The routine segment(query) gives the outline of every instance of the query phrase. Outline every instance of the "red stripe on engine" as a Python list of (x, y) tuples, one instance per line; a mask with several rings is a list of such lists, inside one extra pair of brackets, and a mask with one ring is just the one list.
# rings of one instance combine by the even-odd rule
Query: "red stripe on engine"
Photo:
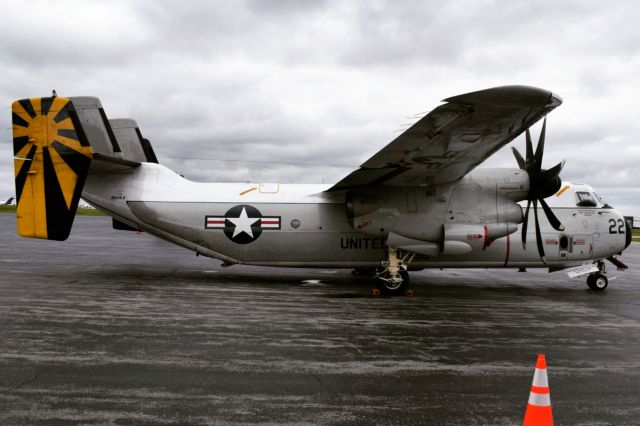
[(506, 252), (505, 261), (503, 267), (507, 267), (510, 253), (510, 235), (507, 235), (506, 238), (507, 238), (506, 243)]
[(487, 224), (484, 224), (484, 237), (483, 250), (484, 250), (490, 245), (489, 241), (488, 232), (488, 228)]

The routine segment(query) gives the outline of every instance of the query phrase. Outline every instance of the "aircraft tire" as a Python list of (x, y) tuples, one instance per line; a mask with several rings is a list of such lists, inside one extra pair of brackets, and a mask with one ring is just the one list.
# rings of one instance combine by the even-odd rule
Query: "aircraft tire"
[(398, 284), (393, 284), (381, 278), (375, 278), (376, 286), (381, 292), (382, 294), (390, 296), (403, 295), (405, 294), (408, 288), (409, 284), (409, 275), (407, 271), (402, 268), (399, 273), (402, 279), (402, 282)]
[(606, 289), (608, 285), (608, 281), (607, 277), (603, 274), (599, 273), (595, 273), (588, 276), (587, 280), (587, 284), (590, 289), (596, 291), (602, 291)]

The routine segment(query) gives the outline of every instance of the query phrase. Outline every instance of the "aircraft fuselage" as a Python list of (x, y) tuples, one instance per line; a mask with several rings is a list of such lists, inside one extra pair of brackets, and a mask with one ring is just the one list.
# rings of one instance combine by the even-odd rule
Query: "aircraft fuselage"
[[(411, 263), (412, 268), (441, 267), (564, 267), (606, 257), (624, 249), (627, 232), (622, 214), (607, 206), (581, 207), (550, 203), (553, 211), (566, 228), (562, 231), (555, 231), (540, 213), (540, 220), (546, 263), (541, 260), (536, 249), (532, 214), (530, 214), (526, 250), (522, 247), (520, 229), (523, 214), (517, 202), (528, 189), (527, 173), (519, 169), (481, 170), (473, 171), (460, 181), (435, 187), (380, 187), (373, 191), (324, 192), (330, 185), (225, 183), (198, 183), (187, 180), (162, 165), (143, 162), (140, 167), (106, 175), (90, 173), (83, 192), (85, 200), (124, 223), (185, 247), (198, 253), (230, 263), (275, 266), (353, 268), (376, 268), (387, 258), (386, 243), (391, 233), (418, 240), (441, 247), (438, 253), (418, 254)], [(444, 250), (449, 240), (472, 248), (462, 255)]]

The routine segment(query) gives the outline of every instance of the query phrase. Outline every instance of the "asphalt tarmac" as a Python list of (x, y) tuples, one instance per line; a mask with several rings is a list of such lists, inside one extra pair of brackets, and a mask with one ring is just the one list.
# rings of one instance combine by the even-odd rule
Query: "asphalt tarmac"
[(583, 279), (569, 279), (563, 272), (496, 270), (433, 270), (411, 273), (415, 297), (370, 298), (368, 281), (346, 271), (279, 269), (235, 266), (223, 269), (216, 260), (200, 257), (145, 234), (114, 230), (106, 217), (77, 217), (71, 237), (65, 243), (18, 238), (15, 233), (15, 215), (0, 213), (0, 424), (224, 424), (228, 423), (501, 425), (521, 423), (528, 398), (537, 353), (546, 353), (555, 424), (640, 424), (640, 244), (634, 243), (621, 257), (632, 269), (616, 274), (605, 293), (589, 292)]

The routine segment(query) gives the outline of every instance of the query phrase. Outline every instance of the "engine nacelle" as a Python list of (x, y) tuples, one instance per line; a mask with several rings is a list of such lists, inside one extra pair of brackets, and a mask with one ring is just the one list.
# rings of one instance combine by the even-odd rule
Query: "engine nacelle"
[[(447, 243), (454, 242), (463, 243), (469, 246), (469, 251), (474, 250), (482, 250), (489, 246), (493, 240), (504, 237), (517, 231), (519, 225), (511, 223), (470, 224), (458, 223), (444, 224), (444, 247), (443, 251), (446, 252)], [(462, 250), (462, 244), (449, 244), (452, 248), (448, 251), (453, 251), (454, 247), (458, 247)], [(450, 254), (459, 254), (453, 252)]]
[(388, 233), (387, 245), (413, 252), (431, 256), (446, 255), (457, 255), (486, 249), (494, 239), (503, 237), (516, 231), (519, 227), (515, 224), (480, 224), (458, 223), (450, 223), (441, 226), (442, 231), (439, 240), (429, 241), (412, 238), (393, 232)]
[(444, 231), (443, 235), (444, 241), (443, 253), (449, 244), (449, 251), (453, 253), (450, 254), (461, 254), (469, 252), (473, 250), (481, 250), (485, 245), (485, 229), (482, 225), (474, 224), (446, 224), (444, 227)]
[[(470, 249), (453, 241), (466, 244), (473, 249), (486, 247), (494, 240), (510, 234), (517, 230), (517, 224), (522, 222), (522, 209), (517, 203), (498, 194), (480, 190), (472, 185), (457, 185), (449, 190), (439, 187), (435, 193), (426, 193), (419, 189), (411, 188), (400, 190), (396, 189), (377, 193), (351, 193), (347, 195), (347, 216), (350, 224), (357, 231), (379, 237), (387, 237), (391, 232), (416, 241), (438, 243), (441, 251), (459, 252)], [(413, 210), (409, 201), (413, 197), (417, 198)], [(450, 241), (448, 250), (443, 250), (445, 241)]]

